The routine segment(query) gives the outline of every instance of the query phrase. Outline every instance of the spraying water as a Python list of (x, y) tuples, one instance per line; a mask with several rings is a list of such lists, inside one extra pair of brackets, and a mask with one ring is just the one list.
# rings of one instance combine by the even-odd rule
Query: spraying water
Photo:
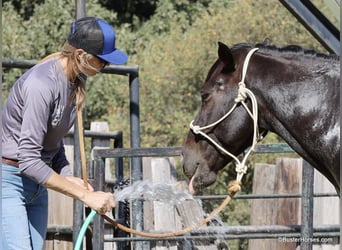
[(121, 201), (139, 199), (143, 199), (149, 201), (158, 201), (162, 202), (166, 204), (175, 205), (180, 203), (186, 200), (194, 200), (194, 197), (186, 190), (182, 190), (179, 185), (180, 184), (174, 183), (153, 183), (147, 179), (142, 181), (137, 181), (132, 185), (122, 189), (123, 190), (116, 190), (114, 194), (117, 202)]
[[(120, 189), (114, 190), (114, 194), (116, 202), (142, 199), (145, 201), (157, 201), (172, 206), (176, 206), (180, 209), (182, 209), (183, 204), (189, 202), (192, 204), (192, 210), (186, 218), (182, 218), (183, 227), (193, 226), (207, 215), (203, 210), (201, 200), (195, 199), (193, 195), (188, 191), (187, 186), (179, 182), (167, 183), (155, 183), (149, 180), (136, 181), (131, 185), (119, 190)], [(221, 247), (217, 249), (229, 249), (228, 245), (221, 238), (225, 234), (218, 234), (214, 244), (204, 240), (202, 243), (201, 240), (194, 241), (184, 238), (184, 242), (181, 243), (182, 246), (187, 245), (189, 249), (194, 249), (193, 246), (205, 244), (203, 246), (207, 244), (211, 245), (215, 244)], [(214, 220), (209, 223), (213, 226), (224, 225), (223, 222), (217, 215)], [(210, 233), (206, 233), (205, 226), (202, 229), (202, 234), (210, 236)], [(188, 208), (186, 205), (184, 208)]]

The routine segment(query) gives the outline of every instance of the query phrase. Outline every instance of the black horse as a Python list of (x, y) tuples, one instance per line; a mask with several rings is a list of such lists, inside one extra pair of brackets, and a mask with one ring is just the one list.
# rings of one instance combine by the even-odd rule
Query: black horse
[[(198, 114), (190, 126), (191, 128), (185, 140), (182, 151), (184, 172), (190, 180), (189, 189), (193, 192), (214, 183), (219, 170), (251, 146), (255, 145), (260, 135), (264, 134), (268, 131), (274, 132), (281, 137), (301, 156), (325, 176), (329, 179), (339, 194), (340, 186), (340, 113), (339, 108), (340, 88), (340, 64), (339, 57), (334, 55), (325, 55), (303, 49), (298, 46), (289, 46), (282, 48), (278, 48), (265, 43), (254, 46), (246, 44), (237, 44), (230, 49), (224, 44), (219, 42), (218, 59), (211, 68), (201, 89), (202, 104)], [(246, 75), (242, 74), (244, 62)], [(259, 48), (252, 52), (255, 47)]]

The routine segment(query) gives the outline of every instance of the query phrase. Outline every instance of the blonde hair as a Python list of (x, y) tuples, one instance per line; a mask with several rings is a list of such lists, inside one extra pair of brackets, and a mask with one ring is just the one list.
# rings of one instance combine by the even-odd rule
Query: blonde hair
[(67, 78), (70, 82), (71, 82), (73, 91), (72, 92), (72, 98), (77, 106), (81, 108), (84, 106), (86, 99), (85, 83), (85, 79), (79, 76), (79, 69), (78, 62), (76, 59), (76, 54), (75, 52), (76, 48), (71, 45), (67, 42), (62, 46), (62, 48), (60, 52), (56, 52), (49, 55), (48, 55), (39, 61), (39, 63), (41, 63), (49, 59), (56, 57), (60, 57), (60, 58), (64, 57), (67, 58), (66, 72)]

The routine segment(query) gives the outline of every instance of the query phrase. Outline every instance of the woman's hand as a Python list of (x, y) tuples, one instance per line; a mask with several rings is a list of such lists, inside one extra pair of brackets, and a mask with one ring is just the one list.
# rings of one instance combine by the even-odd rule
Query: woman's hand
[(111, 193), (104, 192), (100, 191), (95, 191), (97, 192), (87, 192), (82, 200), (85, 204), (86, 205), (97, 211), (101, 215), (106, 213), (112, 211), (116, 204), (115, 205), (114, 195)]
[(88, 183), (86, 188), (84, 184), (84, 181), (80, 178), (71, 176), (67, 176), (66, 179), (71, 182), (91, 192), (86, 192), (83, 202), (84, 202), (86, 206), (96, 210), (99, 214), (104, 214), (111, 211), (115, 206), (115, 203), (113, 194), (100, 191), (94, 192), (94, 190), (92, 186)]

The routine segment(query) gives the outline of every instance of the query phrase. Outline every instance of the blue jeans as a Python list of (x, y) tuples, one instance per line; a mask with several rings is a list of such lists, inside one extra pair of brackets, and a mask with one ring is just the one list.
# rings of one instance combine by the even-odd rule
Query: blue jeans
[(20, 174), (18, 169), (19, 168), (3, 164), (2, 169), (2, 233), (1, 237), (3, 250), (42, 250), (44, 247), (45, 238), (47, 230), (48, 210), (48, 194), (46, 188), (34, 182), (28, 178)]

